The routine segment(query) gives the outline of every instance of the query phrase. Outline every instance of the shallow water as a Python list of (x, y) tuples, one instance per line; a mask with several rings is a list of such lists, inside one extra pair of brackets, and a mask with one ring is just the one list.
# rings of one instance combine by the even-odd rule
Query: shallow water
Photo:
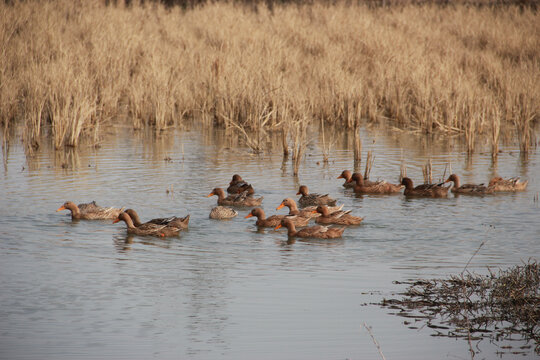
[[(485, 242), (466, 269), (486, 274), (488, 267), (506, 267), (536, 258), (540, 252), (537, 193), (540, 168), (536, 151), (524, 161), (515, 145), (506, 145), (495, 164), (488, 153), (467, 157), (457, 139), (427, 138), (372, 129), (363, 129), (364, 152), (372, 149), (376, 159), (370, 177), (398, 181), (402, 156), (406, 159), (407, 174), (418, 183), (422, 181), (421, 165), (432, 158), (435, 178), (441, 178), (448, 161), (465, 182), (485, 182), (496, 173), (504, 177), (517, 176), (530, 180), (527, 192), (480, 197), (451, 196), (447, 199), (405, 199), (403, 195), (355, 197), (336, 177), (353, 164), (349, 137), (337, 136), (328, 164), (324, 165), (315, 132), (298, 179), (292, 178), (291, 162), (283, 163), (279, 150), (255, 156), (218, 133), (190, 130), (172, 132), (156, 138), (117, 127), (99, 149), (62, 152), (43, 150), (27, 160), (21, 144), (12, 144), (0, 173), (0, 359), (146, 358), (233, 359), (373, 359), (381, 357), (363, 323), (368, 325), (387, 359), (471, 358), (466, 340), (432, 336), (433, 330), (420, 325), (413, 331), (403, 324), (405, 320), (371, 304), (405, 289), (392, 281), (447, 276), (461, 272), (481, 243)], [(216, 186), (226, 187), (233, 173), (240, 173), (264, 198), (263, 207), (268, 215), (286, 212), (274, 210), (284, 197), (294, 197), (300, 183), (308, 185), (312, 192), (329, 193), (354, 214), (365, 217), (363, 225), (347, 229), (342, 239), (287, 242), (286, 231), (258, 230), (243, 208), (231, 221), (213, 221), (207, 217), (217, 198), (205, 196)], [(142, 219), (191, 213), (190, 229), (177, 238), (161, 239), (126, 235), (125, 224), (108, 221), (72, 221), (67, 214), (54, 212), (66, 199), (79, 203), (96, 200), (99, 205), (136, 208)], [(533, 349), (520, 349), (522, 341), (492, 343), (483, 341), (474, 344), (478, 358), (516, 358), (513, 349), (519, 349), (523, 358), (535, 357)]]

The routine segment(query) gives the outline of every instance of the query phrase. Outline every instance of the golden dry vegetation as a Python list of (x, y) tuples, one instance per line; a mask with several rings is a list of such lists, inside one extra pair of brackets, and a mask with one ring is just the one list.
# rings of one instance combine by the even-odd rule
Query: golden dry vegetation
[(50, 134), (55, 147), (76, 146), (82, 138), (98, 139), (101, 128), (112, 122), (128, 121), (138, 128), (149, 126), (162, 131), (187, 119), (195, 119), (208, 126), (227, 126), (241, 133), (250, 147), (259, 151), (267, 131), (281, 130), (286, 144), (288, 136), (298, 151), (306, 124), (323, 122), (352, 130), (362, 120), (388, 122), (395, 126), (427, 132), (439, 131), (461, 133), (473, 152), (477, 136), (489, 137), (496, 153), (501, 134), (515, 134), (525, 152), (533, 139), (532, 126), (540, 117), (540, 17), (537, 11), (511, 6), (496, 8), (465, 6), (410, 5), (372, 8), (364, 5), (276, 5), (270, 10), (264, 5), (246, 6), (229, 3), (209, 3), (186, 11), (178, 7), (166, 8), (160, 5), (106, 6), (102, 1), (43, 1), (0, 3), (0, 120), (6, 128), (13, 124), (24, 124), (25, 144), (38, 149), (41, 133)]

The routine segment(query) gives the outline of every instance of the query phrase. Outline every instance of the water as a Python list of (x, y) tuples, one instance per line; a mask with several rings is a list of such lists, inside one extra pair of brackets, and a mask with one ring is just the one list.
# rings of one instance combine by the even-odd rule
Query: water
[[(434, 139), (371, 129), (363, 129), (364, 151), (374, 150), (375, 162), (370, 177), (397, 181), (402, 155), (406, 160), (408, 176), (418, 183), (422, 180), (421, 166), (431, 157), (436, 178), (441, 176), (448, 161), (464, 182), (486, 182), (495, 172), (506, 177), (518, 175), (530, 180), (527, 192), (481, 197), (452, 196), (448, 199), (405, 199), (402, 195), (356, 197), (335, 178), (352, 164), (351, 139), (339, 135), (325, 166), (315, 132), (297, 181), (291, 175), (291, 162), (283, 164), (279, 150), (254, 156), (221, 133), (190, 130), (172, 132), (155, 138), (118, 126), (98, 149), (61, 152), (45, 149), (27, 160), (21, 144), (13, 142), (0, 173), (0, 359), (160, 358), (222, 359), (375, 359), (381, 357), (363, 323), (369, 325), (387, 359), (471, 358), (466, 340), (432, 336), (434, 330), (418, 325), (418, 330), (409, 329), (400, 318), (375, 305), (365, 305), (391, 297), (404, 288), (392, 281), (445, 276), (460, 273), (482, 242), (486, 241), (467, 269), (485, 274), (488, 267), (509, 267), (540, 255), (537, 194), (540, 168), (536, 151), (526, 160), (520, 159), (517, 147), (506, 144), (495, 165), (488, 153), (467, 157), (457, 139)], [(366, 216), (363, 225), (346, 229), (343, 239), (287, 241), (286, 232), (269, 229), (257, 231), (253, 219), (244, 219), (246, 209), (230, 221), (213, 221), (207, 217), (217, 198), (205, 196), (216, 186), (225, 187), (234, 173), (239, 173), (264, 197), (263, 208), (271, 216), (284, 197), (294, 197), (300, 183), (308, 185), (312, 192), (329, 193), (355, 215)], [(95, 200), (102, 206), (124, 206), (136, 209), (143, 220), (162, 216), (191, 214), (190, 229), (177, 238), (161, 239), (126, 235), (125, 224), (108, 221), (72, 221), (67, 214), (54, 212), (66, 199), (79, 203)], [(509, 346), (516, 350), (525, 343), (518, 341), (494, 343), (485, 340), (474, 344), (481, 351), (476, 358), (516, 358)], [(521, 351), (520, 358), (535, 358), (533, 349)]]

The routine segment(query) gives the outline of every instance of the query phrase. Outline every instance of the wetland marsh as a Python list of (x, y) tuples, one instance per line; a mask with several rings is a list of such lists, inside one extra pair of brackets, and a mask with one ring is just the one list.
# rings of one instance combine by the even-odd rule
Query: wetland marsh
[[(432, 328), (410, 324), (410, 320), (388, 315), (393, 311), (372, 305), (406, 288), (392, 282), (447, 276), (461, 272), (482, 241), (486, 243), (467, 266), (469, 270), (487, 274), (487, 268), (507, 268), (540, 255), (537, 194), (540, 165), (536, 151), (527, 158), (520, 157), (518, 145), (505, 144), (495, 163), (489, 152), (469, 156), (458, 138), (440, 139), (370, 128), (361, 129), (364, 151), (371, 150), (376, 158), (370, 176), (397, 182), (402, 158), (406, 158), (407, 175), (421, 183), (423, 166), (431, 157), (435, 179), (442, 174), (448, 161), (465, 182), (485, 182), (496, 173), (530, 180), (526, 192), (477, 197), (451, 196), (447, 199), (407, 199), (402, 195), (357, 197), (335, 177), (354, 163), (350, 139), (338, 135), (328, 163), (324, 165), (316, 131), (309, 131), (311, 140), (297, 178), (293, 177), (291, 161), (284, 162), (280, 151), (253, 154), (220, 131), (189, 129), (172, 131), (157, 137), (123, 127), (113, 128), (98, 150), (91, 147), (63, 152), (45, 148), (28, 159), (21, 142), (12, 142), (0, 172), (0, 305), (0, 357), (14, 359), (130, 358), (251, 359), (349, 359), (380, 358), (363, 324), (369, 325), (387, 359), (470, 358), (467, 340), (436, 336)], [(356, 215), (366, 217), (360, 226), (348, 228), (341, 239), (288, 241), (285, 230), (257, 229), (253, 219), (243, 219), (248, 210), (239, 210), (239, 216), (229, 221), (214, 221), (207, 217), (216, 200), (205, 196), (216, 186), (226, 186), (233, 173), (240, 173), (264, 197), (263, 208), (271, 216), (284, 197), (294, 197), (300, 183), (308, 185), (313, 192), (328, 193)], [(162, 239), (126, 235), (125, 225), (104, 221), (72, 221), (68, 215), (54, 212), (65, 201), (85, 202), (95, 200), (102, 206), (124, 206), (136, 209), (143, 219), (172, 215), (191, 214), (190, 227), (178, 237)], [(518, 339), (500, 342), (478, 341), (479, 358), (515, 359), (515, 350), (529, 359), (535, 356), (533, 345)]]

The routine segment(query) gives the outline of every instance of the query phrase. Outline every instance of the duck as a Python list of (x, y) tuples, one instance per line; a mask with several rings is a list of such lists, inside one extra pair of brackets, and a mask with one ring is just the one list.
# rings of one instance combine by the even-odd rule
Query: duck
[(444, 197), (448, 196), (449, 187), (444, 187), (443, 184), (445, 183), (433, 184), (424, 184), (414, 187), (413, 182), (410, 178), (406, 177), (402, 178), (402, 183), (405, 187), (404, 195), (408, 196), (431, 197), (437, 198)]
[(237, 194), (241, 194), (246, 193), (246, 196), (251, 197), (255, 194), (253, 193), (255, 193), (253, 188), (252, 185), (245, 183), (247, 184), (242, 185), (238, 187)]
[(248, 183), (244, 181), (240, 175), (236, 174), (234, 174), (228, 188), (227, 187), (227, 192), (230, 194), (237, 194), (239, 188), (245, 185), (249, 185)]
[(286, 227), (288, 230), (288, 236), (291, 237), (314, 238), (330, 239), (337, 238), (341, 237), (345, 229), (346, 228), (333, 228), (325, 226), (318, 225), (301, 229), (297, 231), (294, 224), (291, 220), (287, 219), (283, 219), (279, 225), (274, 229), (276, 230), (282, 227)]
[[(311, 218), (320, 216), (320, 214), (312, 212), (316, 210), (316, 206), (312, 206), (299, 210), (296, 203), (294, 199), (290, 198), (285, 198), (281, 203), (276, 209), (276, 211), (286, 206), (289, 208), (289, 215), (298, 215), (296, 216)], [(343, 209), (343, 205), (335, 206), (329, 207), (330, 211), (335, 211)]]
[[(350, 181), (353, 175), (358, 174), (360, 174), (356, 176), (362, 176), (361, 174), (357, 173), (352, 174), (351, 171), (347, 170), (343, 170), (340, 176), (337, 177), (337, 179), (341, 179), (341, 178), (345, 179), (345, 182), (343, 183), (343, 187), (348, 188), (353, 188), (357, 185), (354, 181)], [(369, 180), (364, 178), (363, 181), (364, 181), (364, 185), (368, 185), (376, 184), (376, 182), (372, 181)]]
[(239, 214), (238, 213), (237, 211), (231, 208), (223, 206), (219, 206), (212, 208), (212, 209), (209, 215), (209, 218), (219, 220), (226, 219), (230, 219), (235, 217)]
[(482, 184), (468, 184), (460, 185), (460, 177), (456, 174), (451, 174), (445, 182), (445, 183), (449, 182), (453, 182), (453, 186), (451, 188), (451, 192), (459, 194), (468, 194), (472, 195), (479, 194), (477, 195), (493, 193), (493, 189), (487, 187)]
[(150, 220), (145, 223), (142, 223), (136, 211), (132, 209), (126, 209), (125, 211), (131, 218), (133, 222), (136, 227), (140, 227), (141, 225), (151, 223), (159, 225), (167, 225), (175, 227), (182, 229), (187, 229), (188, 227), (190, 216), (189, 214), (182, 218), (174, 216), (166, 218), (157, 218)]
[(286, 215), (273, 215), (267, 218), (266, 218), (264, 210), (261, 208), (253, 208), (249, 214), (244, 217), (249, 218), (254, 216), (257, 217), (256, 225), (260, 227), (275, 227), (280, 224), (282, 220), (286, 218), (290, 220), (296, 226), (302, 227), (307, 225), (310, 219), (311, 218), (306, 217)]
[(346, 211), (340, 210), (332, 212), (329, 211), (328, 207), (324, 205), (319, 205), (315, 211), (316, 212), (321, 214), (321, 216), (316, 218), (315, 222), (319, 224), (323, 224), (352, 225), (356, 225), (360, 224), (364, 219), (361, 217), (350, 215), (350, 210)]
[(214, 188), (211, 193), (206, 197), (209, 197), (214, 195), (218, 196), (218, 202), (217, 200), (218, 205), (239, 206), (258, 206), (262, 204), (263, 197), (257, 198), (247, 196), (247, 192), (245, 191), (241, 194), (236, 194), (225, 197), (225, 191), (221, 188)]
[(67, 201), (60, 207), (55, 211), (58, 212), (64, 210), (70, 210), (71, 214), (72, 220), (84, 219), (89, 220), (100, 220), (113, 219), (117, 218), (119, 214), (123, 211), (123, 208), (121, 209), (110, 207), (102, 207), (98, 205), (93, 201), (90, 203), (84, 203), (77, 205), (71, 201)]
[(519, 177), (515, 177), (508, 179), (504, 179), (501, 177), (493, 177), (490, 181), (487, 187), (491, 189), (495, 192), (509, 192), (522, 191), (526, 189), (529, 180), (521, 182)]
[(127, 226), (127, 230), (128, 234), (142, 235), (146, 235), (164, 237), (175, 236), (179, 234), (182, 229), (168, 225), (162, 225), (151, 223), (144, 223), (139, 226), (135, 226), (129, 214), (125, 212), (121, 212), (118, 216), (112, 223), (116, 223), (120, 221), (124, 221)]
[(400, 192), (404, 185), (398, 184), (394, 184), (383, 181), (371, 182), (368, 184), (358, 172), (352, 175), (349, 181), (351, 182), (355, 182), (354, 191), (358, 194), (390, 194)]
[(354, 182), (350, 182), (349, 180), (351, 179), (352, 175), (351, 171), (347, 170), (343, 170), (341, 174), (336, 178), (339, 179), (343, 179), (346, 181), (343, 183), (343, 187), (348, 188), (354, 188), (355, 184)]
[(296, 195), (302, 195), (298, 202), (301, 207), (313, 206), (324, 205), (328, 205), (333, 206), (336, 204), (336, 200), (332, 199), (328, 194), (321, 195), (321, 194), (312, 193), (310, 194), (307, 185), (301, 185)]

